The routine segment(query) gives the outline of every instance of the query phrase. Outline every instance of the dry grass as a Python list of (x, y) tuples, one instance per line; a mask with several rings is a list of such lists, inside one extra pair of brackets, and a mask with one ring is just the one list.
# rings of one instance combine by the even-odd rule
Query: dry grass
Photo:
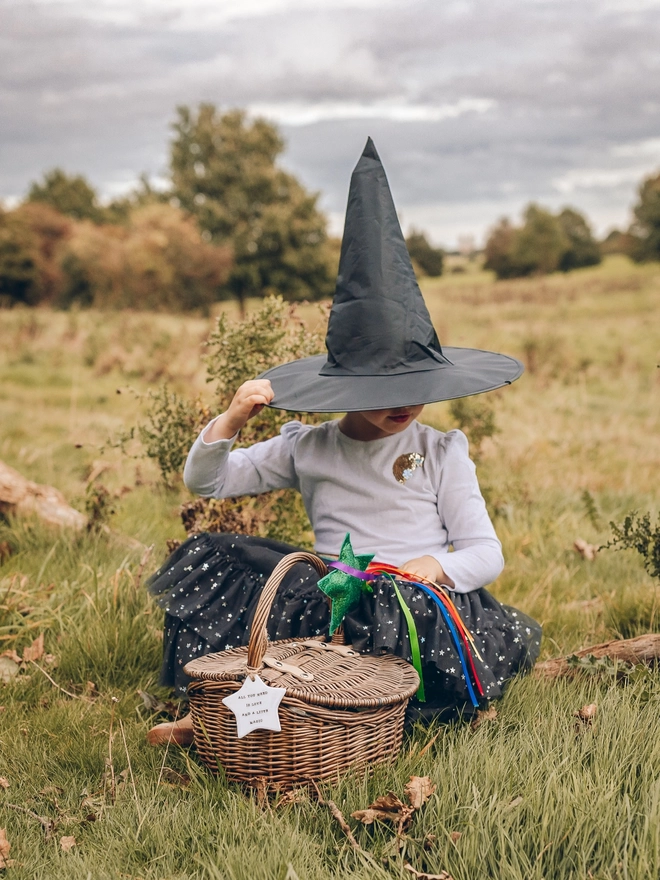
[[(0, 791), (0, 827), (6, 827), (16, 878), (250, 878), (402, 878), (404, 858), (393, 856), (386, 828), (354, 829), (370, 859), (350, 850), (330, 816), (309, 800), (265, 814), (238, 791), (210, 779), (186, 750), (163, 754), (145, 747), (144, 734), (152, 720), (134, 691), (154, 689), (158, 661), (160, 618), (137, 578), (141, 552), (93, 533), (75, 539), (31, 523), (0, 524), (0, 537), (11, 553), (0, 566), (0, 640), (20, 653), (40, 632), (57, 663), (46, 670), (68, 696), (33, 668), (0, 689), (0, 772), (10, 787)], [(545, 657), (614, 635), (629, 636), (658, 627), (658, 590), (633, 554), (603, 551), (590, 563), (572, 549), (576, 537), (601, 545), (609, 536), (608, 522), (633, 509), (658, 511), (657, 477), (660, 464), (660, 267), (637, 267), (615, 257), (601, 267), (547, 279), (496, 283), (477, 271), (425, 283), (425, 295), (443, 343), (504, 350), (525, 360), (529, 370), (514, 386), (492, 395), (499, 432), (485, 443), (478, 471), (509, 564), (492, 591), (536, 616), (545, 626)], [(412, 831), (405, 858), (433, 874), (447, 869), (455, 879), (640, 878), (660, 875), (658, 682), (654, 676), (625, 688), (597, 678), (553, 686), (528, 680), (514, 684), (498, 707), (498, 719), (474, 732), (463, 726), (446, 728), (424, 755), (420, 754), (438, 731), (416, 730), (396, 764), (365, 781), (345, 779), (330, 794), (347, 815), (389, 789), (400, 791), (410, 773), (429, 773), (440, 788)], [(154, 546), (153, 565), (164, 555), (165, 538), (183, 536), (176, 509), (185, 491), (160, 488), (152, 466), (100, 448), (113, 433), (136, 422), (140, 405), (127, 386), (141, 391), (166, 378), (180, 393), (205, 391), (199, 347), (211, 324), (201, 319), (138, 314), (56, 313), (37, 311), (0, 312), (0, 457), (33, 479), (55, 485), (81, 508), (89, 481), (107, 486), (113, 497), (112, 529)], [(573, 711), (592, 701), (600, 706), (593, 728), (577, 731)], [(428, 407), (424, 417), (440, 428), (453, 426), (448, 404)], [(10, 802), (56, 822), (56, 833), (47, 841), (42, 823), (6, 805)], [(189, 784), (163, 785), (163, 766), (192, 777)], [(65, 854), (58, 837), (75, 835), (78, 845)], [(430, 850), (422, 845), (426, 834), (437, 835)]]

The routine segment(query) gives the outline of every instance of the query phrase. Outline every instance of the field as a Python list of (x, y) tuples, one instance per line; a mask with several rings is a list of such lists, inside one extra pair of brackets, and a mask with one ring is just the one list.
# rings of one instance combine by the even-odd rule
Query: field
[[(34, 481), (55, 485), (81, 511), (100, 485), (109, 491), (108, 531), (73, 536), (30, 520), (0, 521), (0, 650), (22, 653), (44, 634), (44, 650), (0, 687), (0, 823), (11, 846), (7, 876), (18, 878), (208, 878), (212, 880), (313, 880), (413, 877), (404, 863), (432, 875), (447, 871), (454, 880), (656, 879), (660, 874), (660, 681), (654, 672), (622, 683), (606, 673), (550, 684), (525, 678), (512, 684), (490, 722), (413, 730), (397, 762), (365, 779), (346, 778), (323, 790), (348, 815), (390, 790), (400, 795), (410, 775), (430, 775), (438, 790), (414, 821), (403, 852), (396, 854), (388, 826), (364, 828), (349, 820), (363, 851), (354, 850), (329, 812), (305, 795), (295, 803), (264, 806), (206, 773), (191, 750), (152, 750), (144, 736), (156, 719), (136, 691), (167, 697), (156, 685), (160, 653), (160, 612), (143, 589), (143, 578), (165, 558), (165, 540), (185, 537), (176, 508), (188, 495), (180, 485), (164, 488), (152, 463), (123, 455), (107, 443), (139, 419), (141, 393), (165, 380), (178, 392), (209, 394), (200, 353), (211, 320), (164, 315), (16, 310), (0, 312), (0, 458)], [(493, 594), (535, 616), (544, 626), (543, 657), (555, 656), (610, 637), (628, 637), (658, 628), (658, 587), (633, 551), (601, 550), (591, 562), (574, 551), (575, 538), (600, 546), (611, 537), (609, 524), (633, 510), (657, 512), (660, 459), (660, 266), (633, 266), (623, 258), (610, 258), (603, 266), (562, 276), (497, 283), (477, 271), (424, 282), (425, 295), (442, 343), (502, 350), (523, 359), (528, 368), (520, 382), (490, 396), (498, 431), (480, 443), (478, 472), (508, 562)], [(456, 425), (448, 403), (427, 407), (422, 419), (444, 430)], [(580, 722), (573, 713), (591, 702), (598, 706), (593, 724)], [(60, 838), (76, 838), (67, 852)], [(139, 562), (154, 544), (143, 570)]]

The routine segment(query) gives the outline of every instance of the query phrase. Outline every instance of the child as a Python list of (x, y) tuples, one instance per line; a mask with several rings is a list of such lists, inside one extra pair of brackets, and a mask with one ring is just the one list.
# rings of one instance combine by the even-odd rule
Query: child
[[(473, 394), (512, 382), (523, 370), (516, 360), (491, 352), (441, 348), (415, 279), (380, 161), (370, 140), (352, 178), (337, 286), (326, 339), (329, 353), (277, 367), (238, 388), (228, 409), (207, 426), (193, 445), (183, 474), (187, 487), (202, 496), (223, 498), (291, 487), (300, 491), (315, 534), (317, 553), (335, 559), (348, 532), (356, 554), (374, 554), (379, 562), (393, 565), (422, 582), (440, 585), (448, 592), (475, 646), (469, 670), (452, 637), (452, 628), (433, 595), (407, 581), (378, 576), (343, 622), (347, 639), (358, 651), (393, 652), (410, 660), (416, 643), (426, 688), (426, 703), (413, 701), (413, 715), (449, 717), (468, 705), (499, 696), (505, 683), (516, 673), (530, 667), (539, 654), (540, 626), (520, 612), (502, 606), (484, 589), (503, 569), (502, 551), (482, 498), (465, 436), (459, 430), (442, 433), (417, 422), (425, 403)], [(152, 578), (151, 587), (166, 609), (162, 682), (174, 685), (183, 696), (187, 680), (182, 667), (195, 656), (248, 643), (250, 623), (263, 583), (283, 555), (296, 549), (268, 539), (237, 535), (202, 534), (187, 540)], [(316, 586), (319, 576), (311, 566), (300, 564), (290, 571), (275, 600), (269, 623), (269, 638), (308, 637), (328, 632), (329, 615), (326, 597)], [(230, 450), (238, 433), (266, 404), (294, 411), (346, 412), (342, 418), (311, 427), (294, 420), (284, 425), (279, 436), (246, 449)], [(189, 716), (176, 722), (157, 726), (149, 734), (150, 743), (192, 741)]]

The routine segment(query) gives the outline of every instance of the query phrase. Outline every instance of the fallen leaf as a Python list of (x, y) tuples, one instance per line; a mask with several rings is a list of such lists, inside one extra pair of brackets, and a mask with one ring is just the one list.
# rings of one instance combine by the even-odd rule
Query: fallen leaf
[(137, 693), (142, 698), (145, 709), (150, 712), (157, 713), (165, 713), (173, 717), (177, 717), (180, 712), (180, 708), (177, 704), (170, 700), (164, 701), (153, 695), (139, 689)]
[(62, 787), (54, 785), (48, 785), (41, 789), (39, 793), (47, 797), (56, 797), (65, 793)]
[(187, 787), (191, 781), (190, 775), (180, 773), (172, 768), (165, 767), (162, 772), (162, 783), (180, 787)]
[(63, 852), (69, 852), (73, 847), (77, 845), (77, 842), (74, 836), (64, 836), (60, 838), (60, 847)]
[(395, 822), (400, 822), (403, 814), (412, 812), (392, 791), (386, 795), (380, 796), (366, 809), (353, 812), (351, 816), (366, 825), (370, 825), (376, 820)]
[(368, 809), (354, 811), (350, 816), (366, 825), (373, 824), (374, 821), (379, 820), (392, 820), (398, 818), (398, 814), (393, 814), (388, 812), (367, 808)]
[(379, 796), (370, 806), (371, 809), (386, 812), (393, 814), (405, 809), (405, 804), (392, 792), (388, 792), (388, 794), (383, 796)]
[(421, 777), (417, 776), (411, 776), (409, 781), (405, 786), (404, 791), (412, 808), (416, 810), (420, 809), (426, 802), (436, 789), (436, 785), (432, 783), (428, 776)]
[(309, 797), (308, 793), (303, 789), (293, 789), (283, 793), (281, 797), (278, 798), (274, 805), (275, 808), (278, 808), (306, 802)]
[(33, 640), (32, 645), (23, 649), (23, 659), (25, 662), (32, 661), (37, 661), (41, 659), (44, 653), (44, 635), (42, 632), (37, 638)]
[(0, 654), (0, 657), (7, 657), (14, 661), (15, 663), (20, 664), (23, 662), (22, 659), (14, 649), (10, 649), (5, 651)]
[(579, 538), (574, 541), (574, 548), (582, 557), (588, 561), (593, 561), (598, 553), (598, 546), (591, 544), (580, 538)]
[(10, 787), (10, 784), (6, 777), (0, 777), (0, 788), (7, 789)]
[(0, 543), (0, 564), (4, 562), (10, 558), (13, 554), (14, 550), (11, 544), (5, 540)]
[(484, 710), (478, 710), (470, 725), (472, 730), (476, 730), (479, 726), (485, 722), (491, 722), (496, 720), (497, 716), (497, 709), (492, 705)]
[(586, 724), (591, 724), (596, 716), (597, 712), (597, 704), (593, 703), (584, 706), (573, 714), (573, 715)]
[(429, 850), (433, 849), (437, 842), (437, 834), (429, 833), (424, 836), (423, 842), (423, 846), (425, 850)]
[(597, 714), (597, 704), (593, 703), (584, 706), (580, 709), (573, 713), (577, 720), (575, 724), (575, 731), (577, 735), (581, 734), (592, 727), (595, 718)]
[(448, 872), (443, 871), (439, 874), (429, 874), (431, 873), (417, 871), (411, 864), (408, 863), (404, 864), (404, 870), (408, 871), (411, 875), (419, 880), (454, 880)]
[(9, 657), (4, 656), (0, 656), (0, 682), (7, 683), (17, 676), (20, 668), (18, 664), (14, 660)]
[(451, 841), (455, 844), (462, 836), (462, 832), (454, 831), (452, 833), (451, 831), (449, 836)]
[(10, 851), (11, 846), (6, 837), (6, 832), (3, 827), (0, 831), (0, 870), (10, 866), (13, 862), (13, 860), (8, 860), (7, 857)]

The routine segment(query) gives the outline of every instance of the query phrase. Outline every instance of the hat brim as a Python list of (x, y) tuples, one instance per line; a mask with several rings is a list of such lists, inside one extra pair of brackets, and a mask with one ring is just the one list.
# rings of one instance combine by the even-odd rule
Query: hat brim
[(443, 352), (451, 363), (435, 365), (432, 369), (377, 376), (320, 376), (320, 371), (327, 361), (326, 355), (318, 355), (287, 363), (267, 370), (258, 377), (269, 379), (275, 393), (270, 407), (295, 412), (334, 413), (385, 409), (426, 404), (469, 396), (493, 390), (512, 383), (522, 374), (524, 367), (521, 362), (510, 356), (488, 351), (443, 346)]

